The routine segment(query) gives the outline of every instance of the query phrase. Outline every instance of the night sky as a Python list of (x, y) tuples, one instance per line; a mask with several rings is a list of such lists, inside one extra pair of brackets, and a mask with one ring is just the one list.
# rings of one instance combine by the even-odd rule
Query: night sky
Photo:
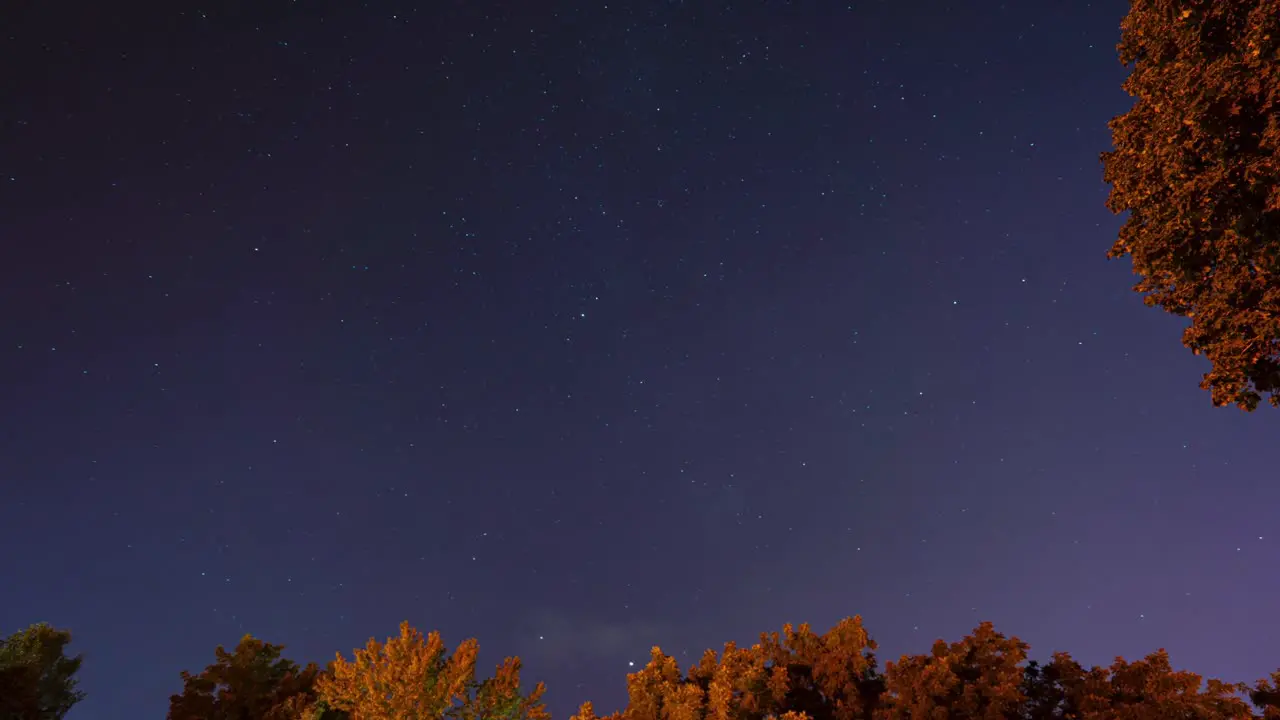
[(1111, 146), (1106, 122), (1129, 107), (1115, 50), (1125, 2), (511, 2), (273, 2), (229, 4), (8, 3), (0, 16), (0, 550), (0, 631), (44, 620), (73, 631), (87, 697), (71, 718), (161, 717), (181, 679), (246, 632), (285, 645), (294, 660), (324, 662), (407, 620), (454, 643), (478, 636), (484, 673), (503, 655), (519, 654), (561, 719), (588, 698), (608, 712), (625, 701), (625, 674), (657, 643), (684, 662), (721, 643), (808, 620), (819, 630), (861, 612), (886, 659), (959, 638), (984, 619), (1031, 643), (1035, 658), (1066, 649), (1087, 664), (1169, 648), (1176, 666), (1250, 682), (1279, 666), (1276, 412), (1215, 409), (1197, 384), (1207, 365), (1179, 345), (1181, 321), (1141, 305), (1128, 262), (1105, 259), (1121, 220), (1107, 211), (1098, 154)]

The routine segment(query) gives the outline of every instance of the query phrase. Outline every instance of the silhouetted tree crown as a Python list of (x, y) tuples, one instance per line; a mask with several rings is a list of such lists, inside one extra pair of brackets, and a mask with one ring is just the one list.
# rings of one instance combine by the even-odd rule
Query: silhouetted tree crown
[(0, 640), (0, 720), (60, 720), (84, 696), (77, 688), (76, 674), (82, 663), (82, 657), (67, 658), (65, 654), (66, 647), (72, 641), (70, 632), (53, 628), (41, 622)]
[(1130, 111), (1111, 121), (1114, 150), (1103, 154), (1104, 178), (1111, 186), (1108, 208), (1128, 215), (1109, 256), (1130, 258), (1146, 303), (1191, 320), (1183, 335), (1183, 344), (1212, 364), (1201, 384), (1217, 406), (1233, 404), (1251, 411), (1264, 396), (1280, 407), (1280, 0), (1134, 0), (1122, 24), (1121, 61), (1133, 68), (1123, 88), (1136, 99)]
[(267, 643), (245, 634), (232, 653), (220, 646), (215, 649), (215, 662), (196, 675), (185, 671), (181, 673), (184, 685), (182, 693), (171, 697), (167, 720), (308, 720), (326, 717), (326, 708), (318, 704), (314, 685), (320, 670), (312, 663), (303, 668), (282, 656), (283, 646)]

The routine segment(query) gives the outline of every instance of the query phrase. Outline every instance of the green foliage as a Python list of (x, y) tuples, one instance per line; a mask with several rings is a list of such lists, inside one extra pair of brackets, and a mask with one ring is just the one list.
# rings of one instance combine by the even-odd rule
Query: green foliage
[(1104, 178), (1111, 186), (1108, 208), (1129, 215), (1109, 256), (1130, 258), (1140, 280), (1134, 287), (1146, 303), (1192, 320), (1183, 335), (1183, 344), (1212, 363), (1201, 384), (1217, 406), (1233, 404), (1251, 412), (1265, 395), (1273, 406), (1280, 406), (1280, 0), (1132, 0), (1119, 49), (1121, 61), (1133, 68), (1123, 87), (1136, 99), (1130, 111), (1111, 121), (1114, 150), (1103, 154)]
[(82, 657), (67, 658), (64, 650), (71, 641), (71, 632), (55, 629), (41, 622), (0, 641), (0, 720), (60, 720), (84, 695), (76, 689), (77, 683), (75, 676), (82, 663)]
[(281, 656), (284, 648), (245, 635), (230, 654), (220, 646), (215, 649), (216, 661), (197, 675), (182, 671), (184, 686), (182, 694), (171, 696), (168, 720), (334, 720), (341, 716), (318, 704), (314, 686), (320, 670), (312, 663), (303, 668)]

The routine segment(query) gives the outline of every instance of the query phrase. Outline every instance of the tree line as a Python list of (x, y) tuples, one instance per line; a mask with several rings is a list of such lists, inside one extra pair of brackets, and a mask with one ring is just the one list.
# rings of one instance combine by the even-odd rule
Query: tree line
[[(707, 650), (699, 661), (682, 670), (675, 659), (654, 646), (647, 666), (625, 677), (629, 700), (623, 709), (600, 717), (588, 701), (569, 720), (1280, 720), (1280, 671), (1251, 684), (1226, 682), (1175, 669), (1164, 649), (1132, 662), (1119, 658), (1109, 666), (1085, 667), (1062, 651), (1043, 661), (1028, 660), (1029, 645), (984, 623), (955, 643), (938, 640), (928, 654), (908, 655), (879, 667), (876, 644), (855, 615), (819, 635), (806, 624), (760, 635), (758, 642), (746, 648), (728, 642), (721, 651)], [(478, 641), (469, 638), (450, 651), (437, 631), (424, 635), (406, 622), (385, 643), (372, 639), (348, 658), (339, 653), (323, 670), (313, 663), (302, 666), (283, 656), (284, 648), (246, 634), (231, 652), (217, 646), (213, 663), (197, 673), (181, 671), (182, 690), (170, 698), (167, 720), (549, 720), (542, 683), (522, 685), (520, 658), (508, 657), (485, 679), (477, 679)], [(41, 623), (7, 637), (0, 646), (0, 720), (59, 720), (84, 697), (75, 680), (83, 658), (66, 656), (71, 633)]]

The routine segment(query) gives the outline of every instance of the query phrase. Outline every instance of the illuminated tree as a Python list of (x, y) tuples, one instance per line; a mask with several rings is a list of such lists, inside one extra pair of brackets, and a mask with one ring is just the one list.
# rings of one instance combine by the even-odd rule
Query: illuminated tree
[(1172, 720), (1182, 718), (1190, 720), (1247, 720), (1255, 717), (1248, 704), (1239, 696), (1247, 689), (1241, 684), (1230, 684), (1214, 679), (1205, 683), (1198, 674), (1173, 670), (1167, 652), (1160, 650), (1139, 661), (1129, 662), (1119, 657), (1110, 668), (1093, 668), (1075, 688), (1075, 704), (1081, 720), (1110, 720), (1114, 718), (1129, 720)]
[(67, 658), (64, 650), (71, 641), (70, 632), (53, 628), (41, 622), (0, 640), (0, 720), (59, 720), (84, 697), (77, 689), (76, 675), (82, 663), (82, 657)]
[(1249, 695), (1254, 704), (1262, 710), (1264, 720), (1280, 720), (1280, 671), (1271, 674), (1270, 678), (1258, 681), (1249, 691)]
[(183, 692), (170, 698), (169, 720), (318, 720), (340, 717), (318, 705), (314, 685), (319, 672), (314, 663), (303, 667), (281, 657), (283, 646), (266, 643), (246, 634), (232, 653), (220, 646), (215, 649), (216, 661), (197, 675), (182, 671)]
[(885, 720), (1000, 720), (1017, 716), (1026, 703), (1023, 685), (1027, 645), (1016, 638), (1008, 638), (995, 631), (991, 623), (984, 623), (959, 642), (948, 644), (941, 640), (936, 642), (930, 655), (905, 656), (897, 662), (888, 663), (885, 672), (886, 691), (878, 718)]
[[(807, 623), (794, 628), (790, 625), (784, 626), (782, 636), (772, 633), (761, 636), (761, 648), (774, 676), (771, 680), (771, 698), (780, 714), (791, 712), (803, 713), (814, 720), (858, 720), (872, 717), (884, 690), (884, 679), (878, 672), (875, 652), (877, 645), (864, 628), (861, 617), (855, 616), (840, 621), (823, 635), (815, 634)], [(785, 677), (785, 692), (780, 693)]]
[(1133, 68), (1123, 88), (1136, 99), (1130, 111), (1111, 121), (1114, 150), (1103, 154), (1104, 178), (1111, 186), (1108, 208), (1128, 215), (1109, 256), (1130, 258), (1140, 280), (1134, 287), (1147, 304), (1190, 319), (1182, 343), (1212, 364), (1201, 384), (1217, 406), (1232, 404), (1253, 411), (1265, 394), (1272, 405), (1280, 406), (1280, 0), (1132, 0), (1119, 47), (1120, 60)]
[[(728, 642), (719, 655), (709, 649), (683, 677), (675, 660), (655, 646), (648, 665), (627, 677), (628, 703), (626, 709), (608, 716), (606, 720), (856, 720), (870, 718), (881, 687), (876, 672), (875, 645), (863, 629), (860, 617), (841, 621), (825, 635), (814, 634), (808, 625), (785, 626), (782, 633), (763, 633), (758, 644), (742, 649)], [(586, 702), (574, 719), (597, 720), (592, 704)]]
[(348, 712), (354, 720), (550, 720), (541, 699), (546, 688), (540, 682), (526, 695), (520, 691), (520, 659), (507, 657), (497, 668), (492, 678), (477, 683), (475, 673), (478, 644), (474, 639), (466, 640), (449, 656), (440, 635), (434, 631), (425, 637), (406, 622), (401, 624), (399, 636), (390, 638), (384, 644), (372, 639), (347, 662), (339, 653), (327, 672), (316, 682), (321, 698), (333, 708)]

